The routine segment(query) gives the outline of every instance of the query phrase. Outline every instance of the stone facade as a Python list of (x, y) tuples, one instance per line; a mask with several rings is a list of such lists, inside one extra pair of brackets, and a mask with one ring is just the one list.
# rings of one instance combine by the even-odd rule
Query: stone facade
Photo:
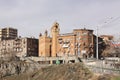
[(73, 32), (76, 36), (76, 47), (77, 45), (76, 49), (77, 47), (76, 53), (79, 53), (81, 55), (79, 56), (84, 56), (85, 58), (85, 56), (89, 57), (93, 56), (94, 52), (94, 41), (93, 30), (88, 29), (84, 28), (85, 29), (74, 29)]
[(60, 29), (59, 28), (59, 24), (58, 23), (54, 23), (51, 29), (52, 41), (51, 45), (52, 43), (51, 47), (52, 45), (52, 52), (51, 56), (53, 56), (53, 57), (57, 55), (58, 51), (58, 39), (59, 35), (58, 37)]
[(76, 52), (76, 44), (75, 46), (76, 41), (75, 34), (71, 33), (67, 33), (65, 34), (59, 34), (58, 41), (59, 42), (57, 48), (58, 46), (58, 54), (57, 55), (59, 56), (70, 55), (68, 56), (73, 55), (77, 55)]
[(7, 53), (7, 54), (11, 54), (14, 53), (15, 55), (22, 56), (38, 56), (38, 39), (30, 38), (15, 38), (17, 39), (8, 40), (4, 40), (0, 41), (0, 54), (3, 55)]
[(68, 33), (62, 34), (58, 33), (60, 32), (59, 24), (57, 22), (55, 23), (54, 23), (51, 29), (51, 36), (53, 37), (48, 37), (46, 33), (45, 31), (45, 33), (42, 37), (42, 35), (40, 35), (39, 40), (39, 56), (50, 56), (54, 57), (59, 56), (63, 56), (67, 55), (68, 56), (77, 55), (82, 57), (87, 56), (85, 57), (89, 57), (93, 56), (94, 52), (95, 54), (94, 49), (94, 43), (93, 30), (85, 29), (86, 28), (82, 29), (74, 29), (72, 33)]
[[(40, 33), (39, 38), (40, 36), (39, 43), (39, 52), (38, 56), (51, 56), (51, 42), (52, 40), (49, 36), (48, 38), (47, 32), (42, 36)], [(45, 55), (45, 53), (46, 53), (46, 54)]]

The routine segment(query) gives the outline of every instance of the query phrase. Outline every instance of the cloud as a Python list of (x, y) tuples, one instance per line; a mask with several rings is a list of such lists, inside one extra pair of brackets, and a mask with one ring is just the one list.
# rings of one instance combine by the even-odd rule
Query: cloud
[[(49, 31), (52, 24), (54, 21), (58, 21), (60, 24), (62, 33), (68, 32), (72, 32), (72, 29), (77, 28), (85, 28), (83, 27), (94, 29), (95, 31), (95, 27), (96, 25), (104, 23), (109, 17), (115, 17), (120, 16), (120, 12), (119, 9), (120, 5), (120, 1), (118, 0), (0, 0), (0, 25), (1, 27), (10, 26), (17, 28), (18, 28), (19, 32), (20, 35), (25, 36), (34, 36), (34, 34), (37, 38), (40, 32), (44, 33), (44, 30), (49, 29)], [(109, 27), (107, 28), (103, 29), (101, 29), (103, 34), (106, 34), (106, 30), (107, 30), (109, 34), (113, 28), (114, 27), (110, 27), (111, 28), (110, 31), (108, 31)], [(113, 31), (111, 32), (116, 33), (115, 31)], [(119, 25), (119, 23), (115, 23), (118, 25)], [(115, 25), (111, 25), (109, 26), (113, 26)], [(118, 30), (117, 32), (119, 32), (119, 28)], [(82, 26), (85, 25), (87, 26)], [(120, 27), (115, 27), (118, 28)]]

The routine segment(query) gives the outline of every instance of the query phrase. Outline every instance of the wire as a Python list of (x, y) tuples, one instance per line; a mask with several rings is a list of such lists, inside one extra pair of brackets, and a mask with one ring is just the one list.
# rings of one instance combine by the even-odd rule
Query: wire
[(100, 25), (99, 29), (104, 28), (112, 27), (107, 25), (110, 24), (114, 22), (119, 20), (120, 19), (120, 15), (119, 17), (117, 17), (114, 19), (113, 17), (109, 18), (109, 20), (104, 22), (102, 25)]

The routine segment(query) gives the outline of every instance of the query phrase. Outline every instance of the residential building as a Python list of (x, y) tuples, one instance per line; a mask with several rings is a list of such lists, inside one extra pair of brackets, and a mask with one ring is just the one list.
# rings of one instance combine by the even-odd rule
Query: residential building
[(20, 56), (38, 56), (38, 39), (32, 38), (15, 38), (17, 39), (5, 40), (0, 41), (0, 53), (1, 55), (14, 53), (15, 55)]
[(14, 39), (18, 37), (18, 33), (17, 29), (8, 27), (6, 28), (4, 28), (0, 29), (0, 40), (5, 40)]
[[(94, 39), (93, 30), (88, 29), (84, 28), (85, 29), (74, 29), (73, 32), (76, 36), (76, 44), (78, 48), (77, 51), (77, 53), (81, 54), (81, 56), (86, 57), (86, 56), (89, 57), (93, 57), (94, 51), (94, 47), (95, 49), (94, 44)], [(79, 49), (80, 49), (80, 50), (79, 51)]]
[(101, 35), (100, 38), (101, 38), (105, 41), (108, 41), (113, 40), (114, 37), (111, 35)]

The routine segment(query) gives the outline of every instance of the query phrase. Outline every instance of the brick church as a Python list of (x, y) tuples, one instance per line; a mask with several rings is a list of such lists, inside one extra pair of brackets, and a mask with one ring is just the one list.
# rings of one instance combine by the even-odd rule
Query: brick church
[(73, 56), (77, 55), (75, 56), (86, 57), (93, 57), (94, 53), (95, 55), (94, 47), (95, 49), (94, 44), (95, 43), (94, 40), (93, 30), (85, 29), (87, 28), (81, 29), (74, 29), (72, 33), (70, 33), (60, 34), (60, 28), (58, 23), (56, 22), (52, 25), (51, 30), (51, 37), (49, 36), (48, 35), (47, 29), (43, 35), (40, 32), (39, 39), (39, 56), (48, 57), (52, 57), (63, 56), (67, 55), (68, 56)]

